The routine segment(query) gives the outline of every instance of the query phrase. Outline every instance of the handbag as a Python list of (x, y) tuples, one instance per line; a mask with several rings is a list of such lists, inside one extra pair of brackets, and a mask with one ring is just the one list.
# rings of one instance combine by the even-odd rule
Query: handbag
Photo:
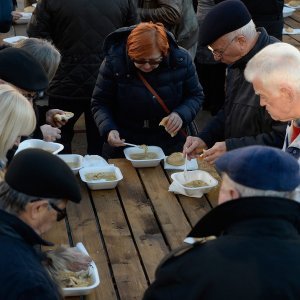
[[(137, 72), (139, 77), (142, 81), (146, 87), (151, 93), (162, 107), (164, 111), (168, 114), (170, 114), (171, 111), (168, 108), (162, 99), (156, 92), (149, 83), (140, 72)], [(187, 137), (187, 133), (182, 129), (180, 129), (179, 132), (185, 137)]]

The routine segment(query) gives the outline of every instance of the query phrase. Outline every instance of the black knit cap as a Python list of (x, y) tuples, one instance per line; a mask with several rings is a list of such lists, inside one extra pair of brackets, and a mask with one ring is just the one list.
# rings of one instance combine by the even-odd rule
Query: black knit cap
[(74, 202), (79, 203), (81, 199), (81, 195), (79, 186), (74, 174), (65, 162), (56, 156), (43, 150), (37, 149), (25, 149), (27, 150), (20, 151), (13, 159), (5, 175), (5, 180), (12, 189), (30, 196), (45, 198), (66, 199)]
[(242, 27), (249, 23), (251, 19), (251, 15), (246, 7), (241, 1), (233, 0), (228, 0), (220, 3), (214, 6), (211, 11), (207, 14), (200, 28), (199, 37), (199, 42), (201, 46), (206, 46), (211, 44), (217, 40), (217, 39), (226, 34)]
[(45, 90), (48, 86), (48, 78), (41, 64), (31, 55), (22, 49), (9, 47), (0, 51), (0, 79), (12, 84), (17, 87), (23, 89), (27, 91), (36, 92)]

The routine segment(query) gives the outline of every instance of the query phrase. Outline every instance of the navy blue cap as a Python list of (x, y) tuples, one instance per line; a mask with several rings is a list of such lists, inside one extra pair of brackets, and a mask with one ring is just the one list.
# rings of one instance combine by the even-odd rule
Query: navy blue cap
[(74, 174), (65, 162), (56, 156), (43, 150), (37, 149), (27, 149), (17, 153), (11, 162), (5, 175), (5, 180), (12, 189), (30, 196), (45, 198), (66, 199), (78, 203), (81, 199), (81, 195), (79, 186)]
[(219, 171), (224, 172), (235, 182), (248, 187), (263, 190), (286, 191), (293, 191), (300, 183), (300, 170), (298, 161), (291, 155), (279, 149), (265, 146), (251, 146), (247, 147), (241, 148), (227, 152), (216, 161), (216, 166)]
[(224, 35), (228, 33), (238, 29), (244, 26), (250, 22), (252, 18), (247, 8), (241, 1), (233, 0), (228, 0), (220, 3), (214, 6), (210, 12), (206, 15), (200, 28), (199, 35), (199, 42), (201, 46), (205, 46), (209, 45), (214, 42), (219, 38)]
[(27, 91), (36, 92), (45, 90), (48, 86), (48, 79), (47, 75), (44, 70), (43, 66), (31, 55), (22, 49), (9, 47), (0, 51), (0, 79), (12, 84), (18, 88), (23, 89)]

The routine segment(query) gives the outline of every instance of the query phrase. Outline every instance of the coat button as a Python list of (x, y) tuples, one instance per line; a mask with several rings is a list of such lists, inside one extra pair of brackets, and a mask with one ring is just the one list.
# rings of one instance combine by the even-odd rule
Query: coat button
[(119, 73), (115, 73), (116, 76), (119, 76)]
[(183, 61), (183, 58), (178, 59), (181, 61)]
[(151, 97), (154, 99), (157, 97), (153, 96)]
[(127, 74), (126, 77), (129, 78), (130, 78), (130, 74)]

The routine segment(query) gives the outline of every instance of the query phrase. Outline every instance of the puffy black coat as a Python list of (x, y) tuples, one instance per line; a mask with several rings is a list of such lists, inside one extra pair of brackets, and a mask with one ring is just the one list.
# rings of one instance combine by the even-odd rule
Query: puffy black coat
[(52, 280), (42, 264), (42, 256), (35, 248), (35, 246), (46, 245), (50, 244), (43, 240), (28, 225), (16, 217), (1, 210), (0, 211), (0, 264), (1, 266), (0, 279), (2, 283), (0, 287), (0, 299), (4, 299), (15, 300), (20, 299), (41, 300), (55, 300), (62, 299), (56, 285)]
[(218, 300), (222, 299), (239, 300), (280, 300), (284, 299), (295, 300), (300, 299), (300, 287), (299, 283), (300, 271), (300, 254), (299, 217), (300, 205), (296, 201), (280, 198), (252, 197), (229, 201), (215, 208), (200, 220), (189, 236), (198, 237), (217, 236), (217, 239), (209, 241), (203, 244), (197, 243), (184, 253), (170, 258), (157, 269), (155, 281), (145, 293), (144, 300)]
[[(149, 124), (154, 134), (160, 134), (165, 133), (164, 127), (158, 125), (162, 118), (168, 115), (138, 77), (136, 68), (126, 53), (126, 42), (129, 34), (133, 28), (123, 28), (110, 35), (105, 42), (105, 49), (106, 57), (101, 67), (93, 95), (92, 104), (92, 111), (101, 135), (106, 136), (112, 130), (119, 130), (121, 137), (131, 141), (136, 137), (135, 133), (141, 133), (143, 136), (143, 128), (146, 120)], [(158, 68), (149, 73), (142, 74), (157, 93), (164, 101), (169, 110), (173, 112), (177, 112), (183, 120), (184, 126), (192, 122), (200, 108), (203, 100), (202, 89), (198, 80), (194, 65), (188, 52), (176, 44), (172, 36), (168, 35), (170, 46), (170, 53), (160, 64)], [(168, 134), (164, 138), (172, 140)]]
[(244, 70), (248, 61), (265, 46), (278, 41), (274, 38), (267, 35), (266, 31), (262, 28), (259, 28), (260, 34), (257, 42), (253, 49), (245, 56), (233, 64), (228, 67), (228, 73), (226, 81), (226, 97), (224, 107), (219, 112), (207, 125), (199, 135), (200, 138), (204, 140), (208, 147), (212, 147), (215, 142), (226, 141), (227, 150), (230, 150), (241, 147), (254, 144), (274, 146), (282, 149), (287, 124), (282, 122), (274, 121), (268, 113), (265, 108), (260, 106), (259, 97), (255, 93), (252, 84), (246, 81), (244, 75)]
[(37, 37), (51, 40), (61, 53), (62, 57), (61, 63), (55, 76), (50, 85), (48, 92), (50, 96), (57, 98), (61, 97), (65, 99), (78, 99), (89, 101), (93, 90), (98, 73), (99, 67), (104, 57), (102, 49), (105, 37), (110, 33), (121, 27), (136, 24), (138, 20), (135, 7), (131, 0), (116, 0), (112, 1), (96, 0), (40, 0), (33, 14), (31, 21), (28, 26), (27, 32), (30, 37)]

